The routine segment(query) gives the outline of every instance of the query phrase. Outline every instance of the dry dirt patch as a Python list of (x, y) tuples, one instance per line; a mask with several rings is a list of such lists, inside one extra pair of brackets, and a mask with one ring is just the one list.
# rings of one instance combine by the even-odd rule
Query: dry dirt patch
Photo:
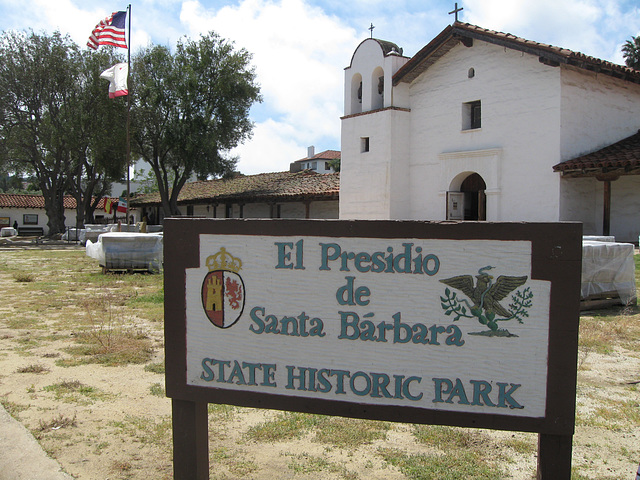
[[(0, 250), (0, 399), (5, 408), (34, 434), (46, 451), (61, 463), (65, 471), (79, 479), (172, 479), (170, 401), (164, 397), (162, 310), (162, 278), (158, 275), (103, 275), (97, 264), (80, 250), (10, 250)], [(210, 405), (210, 462), (212, 479), (252, 478), (257, 479), (421, 479), (472, 478), (529, 480), (535, 477), (536, 436), (532, 434), (393, 424)], [(640, 395), (637, 382), (640, 378), (640, 316), (637, 309), (582, 317), (573, 479), (632, 479), (640, 461)]]

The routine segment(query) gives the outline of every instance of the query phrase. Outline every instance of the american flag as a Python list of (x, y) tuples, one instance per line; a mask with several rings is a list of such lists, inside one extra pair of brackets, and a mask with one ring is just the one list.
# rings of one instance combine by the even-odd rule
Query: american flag
[(125, 29), (126, 11), (119, 11), (114, 13), (97, 24), (87, 42), (87, 46), (95, 50), (101, 45), (111, 45), (116, 47), (127, 48), (125, 36)]

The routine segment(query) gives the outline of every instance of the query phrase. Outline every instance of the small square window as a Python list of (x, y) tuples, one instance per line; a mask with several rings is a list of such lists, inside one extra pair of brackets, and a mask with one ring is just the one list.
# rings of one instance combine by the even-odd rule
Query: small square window
[(462, 108), (462, 130), (478, 129), (481, 128), (481, 101), (479, 100), (477, 101), (463, 103)]
[(370, 146), (369, 137), (361, 137), (361, 151), (362, 153), (367, 152), (369, 152), (370, 148)]

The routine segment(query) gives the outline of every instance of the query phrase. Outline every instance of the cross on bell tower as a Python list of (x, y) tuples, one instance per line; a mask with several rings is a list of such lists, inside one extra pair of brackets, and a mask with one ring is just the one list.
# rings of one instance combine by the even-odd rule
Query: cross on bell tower
[(455, 22), (458, 22), (458, 12), (462, 11), (463, 9), (462, 7), (458, 8), (458, 4), (456, 1), (455, 5), (454, 10), (448, 13), (450, 14), (454, 14), (455, 16)]
[(373, 31), (375, 27), (372, 23), (371, 23), (370, 27), (368, 29), (370, 30), (371, 34), (370, 33), (372, 39), (373, 35)]

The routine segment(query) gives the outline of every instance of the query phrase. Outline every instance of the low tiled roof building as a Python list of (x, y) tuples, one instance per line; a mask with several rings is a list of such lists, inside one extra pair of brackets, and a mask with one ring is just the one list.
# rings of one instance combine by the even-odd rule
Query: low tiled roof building
[[(19, 229), (25, 227), (35, 229), (40, 229), (45, 236), (48, 232), (48, 219), (45, 209), (45, 201), (43, 195), (33, 194), (14, 194), (0, 193), (0, 227), (7, 227), (17, 225)], [(63, 199), (63, 204), (65, 211), (65, 223), (67, 227), (76, 227), (76, 201), (74, 197), (70, 195), (65, 195)], [(96, 209), (96, 219), (107, 221), (104, 211), (106, 198), (101, 198)]]
[[(183, 214), (216, 218), (338, 218), (339, 180), (339, 173), (321, 174), (306, 170), (295, 172), (277, 172), (252, 175), (239, 175), (229, 179), (218, 179), (188, 183), (180, 191), (177, 203)], [(152, 224), (162, 218), (160, 193), (155, 193), (141, 196), (131, 201), (132, 207), (142, 210), (141, 216), (146, 215)]]

